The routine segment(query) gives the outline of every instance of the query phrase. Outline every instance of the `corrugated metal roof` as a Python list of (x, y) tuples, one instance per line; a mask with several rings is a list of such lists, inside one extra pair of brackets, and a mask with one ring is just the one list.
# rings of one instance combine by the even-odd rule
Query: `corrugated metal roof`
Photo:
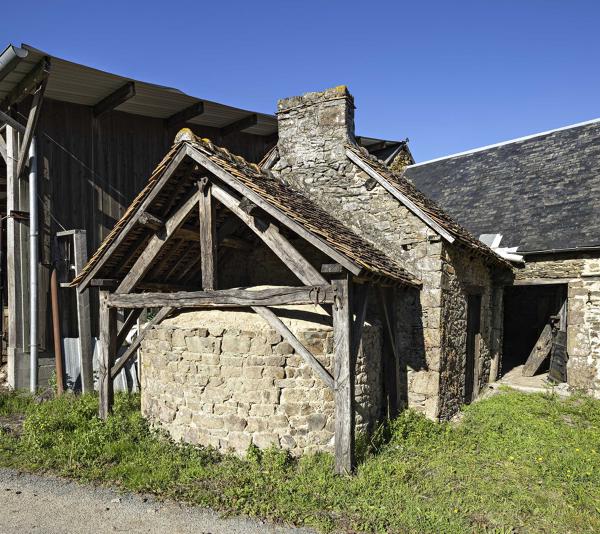
[[(204, 113), (188, 121), (189, 123), (221, 128), (256, 112), (240, 109), (188, 95), (177, 89), (144, 82), (102, 71), (53, 56), (23, 43), (22, 48), (28, 51), (28, 56), (21, 60), (13, 71), (0, 82), (0, 102), (33, 69), (44, 56), (51, 57), (52, 67), (46, 90), (46, 97), (82, 105), (93, 106), (129, 81), (134, 81), (136, 86), (136, 95), (119, 106), (117, 110), (133, 114), (165, 119), (199, 101), (204, 102)], [(259, 135), (271, 135), (277, 132), (277, 118), (273, 115), (257, 113), (257, 124), (244, 130), (244, 132)]]

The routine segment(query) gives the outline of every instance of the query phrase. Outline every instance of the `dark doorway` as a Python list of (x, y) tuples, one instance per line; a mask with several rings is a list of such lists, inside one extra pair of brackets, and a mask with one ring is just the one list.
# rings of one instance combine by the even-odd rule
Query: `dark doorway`
[(464, 402), (468, 404), (473, 401), (474, 393), (478, 393), (475, 385), (478, 380), (478, 367), (480, 347), (481, 331), (481, 295), (474, 295), (468, 295), (467, 306), (467, 335), (465, 379), (464, 396)]
[[(504, 303), (504, 338), (501, 371), (501, 377), (514, 368), (525, 363), (535, 346), (546, 325), (550, 325), (552, 316), (559, 316), (559, 326), (560, 331), (566, 331), (566, 306), (567, 288), (566, 284), (549, 284), (545, 285), (527, 285), (513, 286), (505, 288)], [(547, 358), (541, 365), (536, 374), (541, 374), (548, 371), (549, 359)]]

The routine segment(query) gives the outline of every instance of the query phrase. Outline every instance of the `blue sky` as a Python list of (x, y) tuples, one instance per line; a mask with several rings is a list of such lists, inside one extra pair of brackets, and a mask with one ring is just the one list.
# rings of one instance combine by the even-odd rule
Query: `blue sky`
[(357, 103), (357, 134), (392, 139), (410, 138), (413, 154), (420, 161), (561, 126), (600, 117), (599, 35), (600, 2), (571, 0), (388, 1), (370, 2), (328, 0), (280, 1), (112, 1), (29, 1), (25, 9), (23, 2), (8, 2), (2, 7), (1, 44), (26, 42), (57, 56), (142, 80), (176, 87), (195, 96), (263, 112), (274, 112), (276, 99), (346, 83)]

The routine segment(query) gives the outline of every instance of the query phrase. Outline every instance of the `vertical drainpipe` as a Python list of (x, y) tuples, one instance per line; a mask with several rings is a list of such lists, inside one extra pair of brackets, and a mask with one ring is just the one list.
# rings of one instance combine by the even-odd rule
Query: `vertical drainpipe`
[(37, 327), (38, 313), (38, 224), (37, 181), (37, 169), (36, 138), (34, 137), (31, 142), (29, 150), (29, 216), (30, 238), (30, 389), (31, 393), (35, 393), (37, 389), (38, 375), (38, 331)]

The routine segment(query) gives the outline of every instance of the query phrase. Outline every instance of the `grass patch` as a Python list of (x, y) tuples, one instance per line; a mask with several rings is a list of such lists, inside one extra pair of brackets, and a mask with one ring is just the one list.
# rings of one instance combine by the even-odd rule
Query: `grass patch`
[(446, 533), (485, 532), (600, 532), (600, 401), (578, 396), (564, 401), (552, 395), (535, 395), (507, 392), (469, 406), (460, 424), (435, 424), (409, 410), (379, 430), (374, 438), (361, 442), (362, 462), (353, 478), (332, 476), (332, 458), (326, 454), (308, 456), (296, 461), (281, 451), (250, 449), (245, 460), (208, 449), (175, 444), (149, 427), (139, 413), (139, 398), (117, 394), (114, 414), (105, 423), (97, 418), (97, 399), (93, 396), (65, 396), (39, 405), (14, 395), (0, 396), (0, 415), (23, 411), (26, 416), (20, 436), (0, 431), (0, 465), (51, 472), (78, 479), (108, 483), (128, 490), (146, 492), (227, 511), (315, 527), (324, 531)]

